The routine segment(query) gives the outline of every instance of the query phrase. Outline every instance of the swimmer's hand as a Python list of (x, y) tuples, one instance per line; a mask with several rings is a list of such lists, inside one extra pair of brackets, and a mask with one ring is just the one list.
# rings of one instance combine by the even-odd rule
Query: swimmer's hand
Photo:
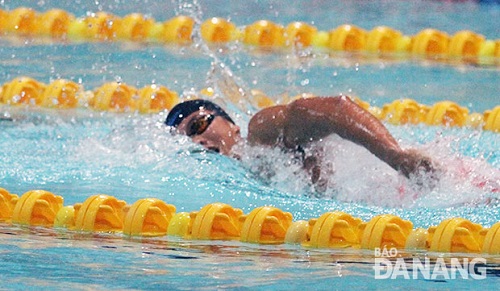
[(432, 159), (416, 150), (411, 149), (402, 151), (398, 161), (398, 171), (408, 178), (414, 180), (418, 186), (426, 186), (432, 189), (435, 187), (439, 179), (439, 174), (441, 171)]

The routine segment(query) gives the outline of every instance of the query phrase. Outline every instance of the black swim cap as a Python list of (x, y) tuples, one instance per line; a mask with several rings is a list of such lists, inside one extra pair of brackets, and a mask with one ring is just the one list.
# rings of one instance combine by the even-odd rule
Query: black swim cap
[(195, 100), (190, 100), (180, 103), (173, 107), (166, 118), (165, 123), (168, 126), (177, 127), (181, 123), (183, 119), (187, 117), (193, 113), (202, 109), (214, 112), (216, 116), (221, 116), (230, 122), (234, 124), (234, 122), (224, 110), (220, 107), (214, 103), (210, 101), (201, 99)]

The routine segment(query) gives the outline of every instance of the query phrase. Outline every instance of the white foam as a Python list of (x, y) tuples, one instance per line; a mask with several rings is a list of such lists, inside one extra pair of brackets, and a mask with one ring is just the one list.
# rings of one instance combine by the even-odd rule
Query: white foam
[(423, 175), (424, 186), (420, 185), (414, 178), (407, 179), (362, 147), (333, 135), (319, 143), (315, 150), (322, 148), (321, 153), (323, 157), (322, 176), (327, 179), (325, 187), (319, 187), (311, 182), (310, 175), (303, 169), (301, 161), (292, 154), (276, 149), (246, 146), (242, 155), (242, 162), (249, 170), (261, 179), (267, 179), (270, 184), (282, 191), (298, 195), (311, 195), (330, 198), (343, 202), (365, 203), (371, 205), (408, 208), (417, 207), (443, 207), (468, 204), (475, 205), (487, 203), (491, 203), (492, 199), (498, 199), (498, 193), (492, 192), (500, 188), (500, 171), (481, 158), (469, 158), (455, 151), (453, 144), (457, 139), (440, 138), (423, 145), (416, 144), (408, 145), (419, 150), (433, 159), (437, 166), (444, 171), (438, 173), (439, 180), (435, 182), (431, 181), (432, 177)]

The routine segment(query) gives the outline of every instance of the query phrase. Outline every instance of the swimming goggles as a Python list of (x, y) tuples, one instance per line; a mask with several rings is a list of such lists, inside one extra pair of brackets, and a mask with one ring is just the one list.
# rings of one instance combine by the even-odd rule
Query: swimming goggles
[(213, 114), (207, 114), (205, 115), (200, 115), (192, 120), (187, 126), (186, 135), (190, 137), (203, 134), (211, 124), (215, 118), (217, 116)]

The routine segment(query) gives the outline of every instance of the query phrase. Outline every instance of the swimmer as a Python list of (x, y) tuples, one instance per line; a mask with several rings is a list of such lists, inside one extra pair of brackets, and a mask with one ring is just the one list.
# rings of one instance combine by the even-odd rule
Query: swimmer
[[(336, 134), (343, 138), (362, 146), (395, 170), (407, 177), (413, 176), (421, 179), (416, 183), (423, 183), (422, 176), (434, 176), (436, 168), (431, 159), (415, 150), (403, 150), (398, 143), (381, 122), (370, 113), (359, 106), (346, 96), (336, 97), (316, 97), (295, 100), (287, 105), (278, 105), (266, 108), (255, 114), (249, 122), (247, 140), (250, 145), (257, 145), (269, 147), (278, 147), (285, 150), (289, 150), (304, 154), (304, 148), (332, 134)], [(242, 141), (240, 129), (222, 108), (210, 101), (199, 99), (186, 101), (178, 104), (170, 111), (166, 119), (165, 124), (190, 137), (192, 141), (201, 145), (207, 149), (229, 156), (234, 156), (232, 149), (234, 145)], [(303, 157), (304, 168), (310, 172), (313, 184), (319, 181), (320, 166), (321, 162), (319, 156)]]

